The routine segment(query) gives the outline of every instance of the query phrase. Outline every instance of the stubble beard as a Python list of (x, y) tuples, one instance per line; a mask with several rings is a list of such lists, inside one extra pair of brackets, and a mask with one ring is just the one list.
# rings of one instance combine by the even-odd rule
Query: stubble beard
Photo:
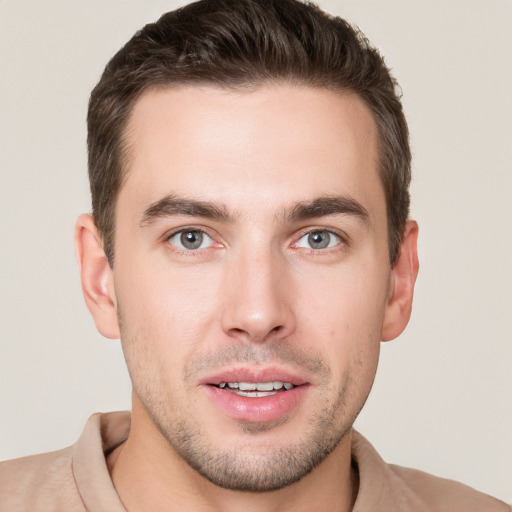
[[(300, 480), (326, 459), (350, 430), (358, 411), (354, 415), (347, 411), (347, 394), (353, 389), (348, 375), (342, 388), (336, 393), (329, 386), (330, 372), (321, 360), (311, 360), (307, 365), (323, 374), (323, 383), (320, 395), (324, 397), (321, 404), (317, 402), (317, 411), (299, 435), (300, 439), (285, 446), (277, 447), (269, 443), (265, 444), (262, 438), (272, 434), (271, 430), (280, 428), (280, 424), (250, 424), (240, 422), (240, 431), (249, 437), (244, 445), (231, 448), (219, 447), (209, 440), (201, 425), (188, 415), (186, 407), (169, 408), (169, 404), (180, 404), (180, 398), (172, 396), (172, 392), (162, 393), (162, 387), (153, 382), (144, 382), (143, 389), (135, 389), (138, 397), (152, 421), (169, 444), (180, 457), (203, 477), (215, 485), (226, 489), (250, 492), (266, 492), (281, 489)], [(259, 353), (257, 357), (253, 350), (246, 347), (243, 352), (236, 348), (236, 361), (241, 362), (271, 359), (276, 360), (270, 353), (277, 352), (271, 348), (265, 358)], [(195, 374), (195, 365), (188, 365), (185, 380)], [(208, 366), (213, 362), (209, 358), (201, 361)], [(224, 354), (225, 360), (232, 357)], [(278, 360), (286, 359), (280, 356)]]
[(185, 420), (178, 421), (162, 426), (158, 419), (162, 415), (149, 413), (153, 422), (180, 457), (202, 476), (215, 485), (226, 489), (250, 492), (266, 492), (278, 490), (299, 481), (329, 456), (350, 429), (351, 423), (333, 430), (332, 419), (340, 414), (332, 408), (322, 411), (312, 422), (314, 427), (303, 439), (284, 447), (267, 446), (259, 444), (258, 436), (268, 429), (259, 425), (240, 427), (244, 431), (253, 436), (254, 445), (249, 438), (243, 449), (220, 449), (211, 445), (205, 438), (202, 432)]

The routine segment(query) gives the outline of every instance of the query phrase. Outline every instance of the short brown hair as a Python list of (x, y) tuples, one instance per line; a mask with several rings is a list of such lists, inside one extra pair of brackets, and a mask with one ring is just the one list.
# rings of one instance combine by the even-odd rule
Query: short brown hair
[(165, 14), (156, 22), (146, 25), (112, 58), (91, 95), (88, 114), (88, 140), (89, 170), (93, 217), (103, 240), (106, 255), (113, 266), (116, 199), (124, 178), (126, 149), (124, 133), (133, 105), (142, 92), (153, 86), (208, 84), (228, 88), (245, 88), (273, 82), (286, 82), (358, 94), (371, 110), (377, 125), (379, 137), (379, 171), (386, 198), (390, 263), (395, 264), (409, 211), (409, 193), (411, 157), (407, 127), (395, 81), (378, 51), (372, 47), (362, 33), (340, 18), (328, 15), (313, 4), (294, 0), (202, 0)]

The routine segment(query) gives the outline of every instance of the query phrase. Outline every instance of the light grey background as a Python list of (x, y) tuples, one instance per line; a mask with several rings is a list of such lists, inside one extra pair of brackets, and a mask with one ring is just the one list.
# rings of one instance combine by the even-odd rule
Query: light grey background
[[(508, 0), (465, 1), (323, 0), (320, 5), (355, 22), (385, 54), (403, 88), (414, 154), (413, 215), (419, 222), (421, 267), (413, 315), (409, 328), (399, 340), (384, 345), (379, 372), (369, 401), (356, 426), (371, 440), (386, 460), (462, 481), (512, 502), (512, 208), (509, 202), (512, 188), (512, 105), (511, 98), (512, 2)], [(0, 459), (61, 448), (74, 442), (91, 412), (130, 408), (130, 387), (119, 342), (106, 340), (96, 332), (82, 299), (72, 245), (73, 224), (77, 214), (89, 210), (85, 147), (87, 98), (108, 59), (140, 26), (179, 4), (175, 1), (87, 1), (2, 0), (0, 8)]]

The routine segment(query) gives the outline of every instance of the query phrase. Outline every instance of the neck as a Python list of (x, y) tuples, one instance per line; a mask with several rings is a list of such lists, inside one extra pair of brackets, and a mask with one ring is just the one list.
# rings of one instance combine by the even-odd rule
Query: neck
[(209, 482), (186, 463), (174, 450), (139, 406), (134, 408), (132, 415), (132, 426), (128, 440), (108, 457), (108, 464), (114, 484), (128, 512), (141, 512), (145, 510), (172, 512), (210, 512), (214, 511), (231, 512), (242, 510), (246, 512), (266, 511), (273, 512), (332, 511), (348, 512), (352, 510), (358, 490), (358, 471), (352, 467), (350, 450), (351, 436), (349, 431), (329, 456), (312, 471), (297, 482), (276, 491), (262, 492), (235, 491), (221, 488)]

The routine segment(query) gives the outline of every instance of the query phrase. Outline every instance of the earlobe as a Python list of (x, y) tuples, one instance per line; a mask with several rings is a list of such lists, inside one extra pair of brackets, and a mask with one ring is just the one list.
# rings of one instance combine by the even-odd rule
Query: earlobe
[(113, 274), (104, 251), (100, 236), (91, 215), (83, 214), (77, 220), (75, 230), (75, 247), (76, 255), (79, 266), (82, 288), (87, 307), (92, 315), (98, 330), (103, 336), (116, 340), (120, 335), (117, 317), (115, 293), (113, 281)]
[(400, 335), (404, 330), (408, 323), (411, 313), (414, 287), (419, 268), (417, 250), (418, 224), (414, 221), (408, 221), (405, 228), (398, 258), (395, 263), (391, 275), (390, 292), (386, 309), (381, 335), (381, 341), (389, 341)]

